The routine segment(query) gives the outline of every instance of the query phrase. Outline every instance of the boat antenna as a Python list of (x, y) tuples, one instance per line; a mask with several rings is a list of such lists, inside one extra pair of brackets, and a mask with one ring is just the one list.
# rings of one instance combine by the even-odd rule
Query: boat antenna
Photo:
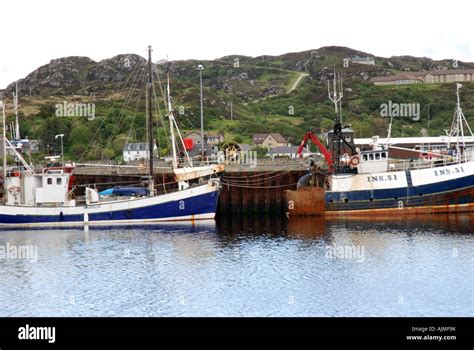
[[(328, 78), (328, 96), (330, 100), (334, 103), (335, 111), (335, 121), (338, 122), (342, 122), (340, 114), (340, 103), (342, 99), (343, 95), (342, 90), (342, 81), (338, 84), (337, 79), (336, 71), (334, 69), (333, 90), (331, 93), (330, 86), (330, 82)], [(339, 84), (339, 93), (338, 90), (338, 86)]]
[[(337, 76), (335, 68), (334, 69), (333, 90), (331, 91), (329, 78), (328, 81), (328, 96), (330, 100), (334, 103), (335, 113), (335, 123), (333, 131), (333, 138), (331, 146), (333, 150), (333, 157), (335, 160), (335, 169), (339, 170), (341, 161), (340, 162), (340, 158), (342, 154), (343, 148), (341, 144), (343, 136), (342, 133), (343, 128), (342, 125), (341, 102), (343, 96), (342, 87), (342, 81), (338, 82)], [(335, 148), (334, 142), (338, 143), (337, 144), (337, 151)]]
[(154, 165), (153, 161), (154, 149), (154, 134), (153, 130), (152, 107), (151, 103), (152, 93), (153, 80), (152, 71), (152, 61), (151, 57), (152, 47), (148, 45), (148, 76), (146, 88), (146, 110), (148, 126), (148, 138), (149, 146), (148, 144), (149, 151), (149, 165), (148, 184), (150, 193), (150, 197), (154, 195)]
[[(464, 134), (464, 129), (465, 125), (471, 136), (474, 136), (470, 127), (463, 113), (460, 102), (460, 90), (464, 85), (457, 83), (456, 86), (457, 103), (449, 135), (449, 138), (456, 137), (456, 157), (459, 162), (462, 156), (466, 148)], [(461, 142), (459, 141), (461, 137)]]

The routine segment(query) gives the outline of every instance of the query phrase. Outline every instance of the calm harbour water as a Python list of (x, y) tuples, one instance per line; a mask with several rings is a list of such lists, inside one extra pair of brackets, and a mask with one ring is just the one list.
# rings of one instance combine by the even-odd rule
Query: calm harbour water
[(37, 259), (15, 259), (11, 256), (0, 256), (0, 316), (474, 316), (474, 215), (417, 217), (392, 220), (351, 220), (327, 221), (311, 218), (285, 220), (278, 217), (230, 217), (204, 223), (165, 225), (82, 230), (60, 230), (0, 231), (0, 247), (37, 246)]

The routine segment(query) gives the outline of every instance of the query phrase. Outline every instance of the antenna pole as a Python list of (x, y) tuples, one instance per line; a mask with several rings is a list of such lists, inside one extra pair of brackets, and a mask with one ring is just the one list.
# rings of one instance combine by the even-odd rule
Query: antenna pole
[[(328, 96), (330, 100), (334, 103), (335, 111), (335, 120), (341, 122), (342, 122), (340, 114), (340, 104), (343, 96), (342, 89), (342, 81), (338, 84), (337, 84), (336, 72), (334, 72), (333, 88), (333, 92), (331, 94), (329, 79), (328, 82)], [(340, 90), (338, 94), (338, 85)]]

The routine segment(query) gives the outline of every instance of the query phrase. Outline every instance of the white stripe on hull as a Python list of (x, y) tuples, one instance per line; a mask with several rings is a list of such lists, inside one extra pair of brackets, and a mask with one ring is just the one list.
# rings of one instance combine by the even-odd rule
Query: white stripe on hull
[(158, 223), (177, 223), (181, 221), (186, 222), (190, 222), (204, 220), (213, 220), (215, 216), (215, 213), (208, 213), (204, 214), (200, 214), (185, 216), (174, 217), (154, 219), (121, 220), (109, 220), (91, 221), (86, 224), (82, 221), (60, 222), (49, 222), (27, 223), (14, 223), (10, 224), (0, 223), (0, 227), (19, 227), (28, 228), (43, 227), (64, 228), (88, 226), (100, 226), (133, 225), (150, 225)]
[[(359, 191), (382, 190), (402, 188), (408, 188), (408, 183), (405, 171), (401, 172), (392, 172), (361, 174), (340, 174), (331, 176), (331, 188), (329, 192), (342, 192)], [(426, 169), (418, 169), (410, 171), (413, 186), (418, 186), (434, 184), (445, 181), (463, 178), (474, 174), (474, 162), (463, 163)]]

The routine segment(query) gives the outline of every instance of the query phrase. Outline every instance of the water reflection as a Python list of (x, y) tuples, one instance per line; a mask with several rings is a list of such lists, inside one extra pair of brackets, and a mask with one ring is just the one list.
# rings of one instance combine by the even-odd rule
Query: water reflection
[[(109, 227), (69, 230), (0, 230), (0, 245), (36, 245), (39, 253), (37, 262), (25, 260), (0, 259), (0, 316), (372, 316), (469, 316), (474, 312), (473, 237), (471, 228), (474, 221), (474, 215), (448, 215), (365, 219), (282, 218), (273, 216), (222, 217), (215, 221), (135, 226)], [(352, 256), (345, 253), (358, 253)]]

